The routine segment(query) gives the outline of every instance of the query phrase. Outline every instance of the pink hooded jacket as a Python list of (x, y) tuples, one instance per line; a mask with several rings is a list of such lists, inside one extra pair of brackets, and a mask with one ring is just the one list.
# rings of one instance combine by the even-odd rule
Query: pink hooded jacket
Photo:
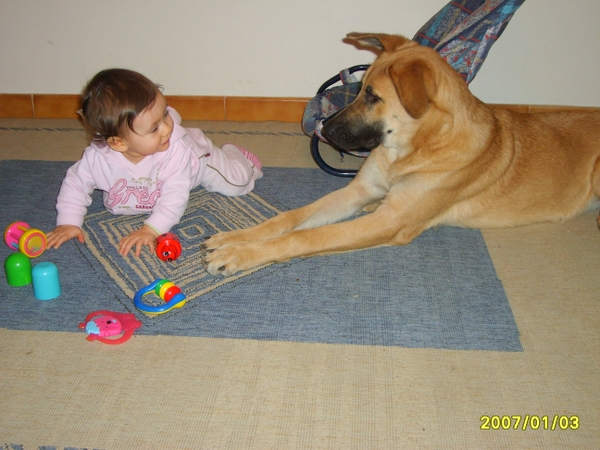
[(187, 206), (190, 190), (200, 185), (210, 191), (230, 196), (245, 195), (254, 188), (255, 181), (263, 176), (261, 170), (245, 157), (238, 147), (229, 143), (218, 149), (198, 128), (188, 129), (181, 126), (181, 117), (173, 108), (167, 108), (175, 124), (167, 151), (148, 156), (136, 164), (129, 161), (121, 153), (114, 151), (106, 144), (94, 141), (86, 149), (81, 159), (67, 170), (57, 200), (57, 225), (75, 225), (81, 228), (88, 206), (92, 203), (91, 194), (96, 189), (103, 191), (104, 206), (114, 215), (150, 214), (145, 223), (160, 233), (165, 233), (179, 222)]

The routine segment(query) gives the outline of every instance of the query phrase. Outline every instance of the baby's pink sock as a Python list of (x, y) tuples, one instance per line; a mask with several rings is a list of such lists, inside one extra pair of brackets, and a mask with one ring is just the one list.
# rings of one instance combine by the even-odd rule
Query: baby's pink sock
[(257, 169), (261, 170), (262, 168), (262, 164), (258, 157), (252, 153), (245, 149), (235, 144), (231, 144), (238, 148), (246, 158), (247, 159), (253, 163)]

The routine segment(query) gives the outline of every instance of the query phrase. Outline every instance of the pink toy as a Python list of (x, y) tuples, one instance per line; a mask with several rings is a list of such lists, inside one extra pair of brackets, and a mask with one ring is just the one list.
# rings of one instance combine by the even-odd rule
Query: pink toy
[[(85, 329), (88, 334), (86, 339), (89, 341), (98, 340), (103, 343), (113, 345), (120, 344), (127, 341), (133, 334), (136, 329), (141, 327), (142, 323), (136, 319), (134, 314), (128, 313), (119, 313), (106, 310), (98, 310), (87, 315), (85, 321), (79, 324), (79, 329)], [(122, 334), (119, 338), (113, 339), (106, 338)]]
[(21, 252), (30, 258), (35, 258), (41, 255), (46, 250), (46, 235), (40, 229), (31, 228), (26, 222), (14, 222), (7, 227), (4, 234), (4, 239), (7, 246), (13, 250)]

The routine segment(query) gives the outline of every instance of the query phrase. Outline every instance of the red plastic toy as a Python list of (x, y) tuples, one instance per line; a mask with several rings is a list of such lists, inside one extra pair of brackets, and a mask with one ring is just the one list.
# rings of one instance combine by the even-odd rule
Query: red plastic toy
[[(86, 339), (89, 341), (97, 340), (103, 343), (114, 345), (126, 342), (133, 334), (136, 329), (142, 326), (142, 323), (136, 319), (134, 314), (130, 313), (121, 313), (105, 310), (98, 310), (87, 315), (85, 321), (79, 324), (79, 329), (85, 329), (88, 334)], [(119, 338), (113, 339), (106, 339), (109, 337), (118, 335), (124, 333)]]
[(159, 236), (156, 240), (156, 253), (159, 258), (164, 261), (169, 262), (176, 260), (181, 254), (182, 250), (181, 245), (179, 239), (176, 234), (170, 233), (164, 233)]

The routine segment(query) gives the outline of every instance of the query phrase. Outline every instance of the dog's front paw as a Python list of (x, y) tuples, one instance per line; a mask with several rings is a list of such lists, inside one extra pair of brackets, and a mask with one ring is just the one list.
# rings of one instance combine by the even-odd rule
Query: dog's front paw
[(227, 277), (232, 275), (239, 271), (250, 269), (260, 264), (260, 252), (257, 245), (248, 243), (236, 245), (230, 245), (212, 248), (209, 239), (203, 248), (204, 253), (203, 258), (203, 262), (206, 269), (210, 274), (215, 276), (220, 275)]
[(245, 229), (223, 232), (213, 235), (207, 238), (201, 248), (202, 251), (209, 251), (226, 246), (249, 242), (254, 242), (261, 239), (257, 235), (254, 230), (255, 227)]

